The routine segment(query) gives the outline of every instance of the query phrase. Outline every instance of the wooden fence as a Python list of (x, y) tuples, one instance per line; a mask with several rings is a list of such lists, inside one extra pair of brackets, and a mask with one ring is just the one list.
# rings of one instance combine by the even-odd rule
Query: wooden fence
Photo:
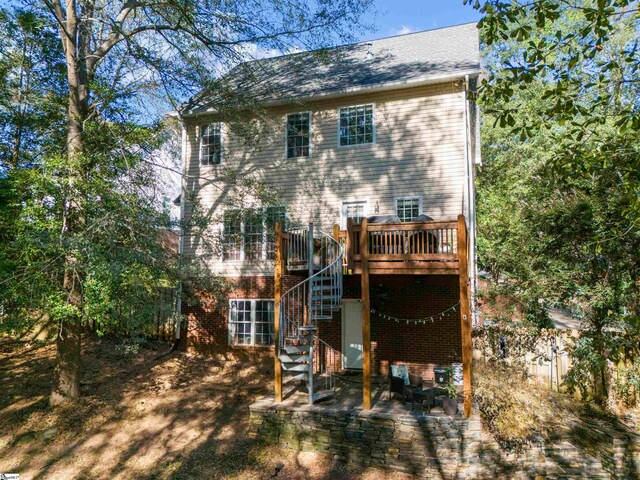
[(151, 325), (151, 331), (147, 332), (152, 336), (162, 340), (171, 341), (175, 340), (176, 323), (177, 319), (176, 310), (176, 298), (177, 293), (176, 288), (168, 287), (160, 289), (154, 308), (153, 315), (153, 321)]
[(497, 330), (487, 335), (482, 335), (482, 327), (474, 332), (474, 359), (490, 360), (501, 357), (508, 362), (516, 362), (526, 367), (531, 378), (535, 379), (555, 390), (562, 390), (563, 379), (573, 364), (567, 350), (573, 341), (580, 333), (576, 330), (548, 330), (538, 337), (532, 335), (528, 337), (526, 331), (508, 330)]

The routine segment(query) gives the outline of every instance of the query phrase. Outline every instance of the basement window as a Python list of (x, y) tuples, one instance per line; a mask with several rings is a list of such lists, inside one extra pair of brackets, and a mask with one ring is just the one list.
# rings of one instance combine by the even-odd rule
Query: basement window
[(228, 321), (229, 341), (230, 345), (259, 346), (269, 346), (274, 344), (274, 300), (252, 299), (231, 299), (229, 306), (229, 317)]

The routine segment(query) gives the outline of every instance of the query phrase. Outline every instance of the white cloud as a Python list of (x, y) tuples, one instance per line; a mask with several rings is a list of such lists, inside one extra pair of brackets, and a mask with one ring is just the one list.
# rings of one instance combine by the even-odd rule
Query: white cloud
[(391, 33), (394, 35), (402, 35), (414, 32), (416, 31), (413, 27), (405, 25), (401, 25), (400, 28), (396, 29), (391, 29)]

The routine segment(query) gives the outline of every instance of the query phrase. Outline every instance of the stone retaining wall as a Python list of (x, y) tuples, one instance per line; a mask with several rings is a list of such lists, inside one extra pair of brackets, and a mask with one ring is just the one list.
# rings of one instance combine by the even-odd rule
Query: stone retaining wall
[(315, 406), (294, 408), (272, 405), (270, 401), (254, 403), (250, 408), (251, 434), (269, 442), (294, 449), (320, 451), (335, 455), (338, 460), (366, 466), (384, 466), (403, 471), (417, 473), (432, 469), (444, 472), (453, 472), (462, 469), (469, 470), (481, 439), (481, 427), (477, 418), (467, 419), (421, 414), (409, 414), (400, 416), (359, 409), (344, 409)]
[(264, 399), (250, 406), (251, 436), (273, 444), (304, 451), (320, 451), (334, 456), (337, 460), (363, 466), (376, 466), (420, 475), (429, 478), (457, 479), (484, 478), (598, 478), (637, 478), (638, 466), (621, 465), (621, 452), (612, 445), (595, 453), (576, 442), (559, 439), (552, 444), (538, 444), (519, 454), (506, 453), (488, 434), (482, 432), (480, 420), (477, 416), (468, 419), (458, 416), (453, 418), (442, 415), (408, 411), (404, 414), (367, 411), (357, 408), (341, 408), (337, 406), (295, 406), (272, 403), (273, 399)]

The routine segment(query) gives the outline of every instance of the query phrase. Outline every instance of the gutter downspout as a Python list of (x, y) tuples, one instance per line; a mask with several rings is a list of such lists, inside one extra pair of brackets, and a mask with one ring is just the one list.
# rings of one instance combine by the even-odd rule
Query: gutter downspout
[[(478, 316), (477, 301), (477, 267), (476, 244), (476, 203), (475, 180), (475, 168), (473, 160), (473, 153), (471, 150), (471, 133), (469, 96), (470, 90), (469, 79), (469, 75), (465, 75), (465, 96), (464, 100), (465, 134), (465, 166), (467, 178), (466, 193), (467, 208), (468, 210), (467, 214), (469, 221), (469, 247), (471, 255), (469, 269), (470, 283), (472, 324), (477, 325), (479, 320)], [(476, 138), (476, 144), (477, 146), (480, 138)]]
[(181, 162), (182, 166), (181, 171), (180, 208), (180, 222), (179, 226), (180, 230), (178, 258), (178, 282), (176, 306), (176, 311), (175, 340), (176, 346), (179, 341), (181, 336), (182, 314), (182, 279), (184, 255), (185, 227), (185, 209), (186, 187), (185, 183), (186, 175), (186, 160), (187, 138), (187, 131), (184, 123), (181, 122)]

